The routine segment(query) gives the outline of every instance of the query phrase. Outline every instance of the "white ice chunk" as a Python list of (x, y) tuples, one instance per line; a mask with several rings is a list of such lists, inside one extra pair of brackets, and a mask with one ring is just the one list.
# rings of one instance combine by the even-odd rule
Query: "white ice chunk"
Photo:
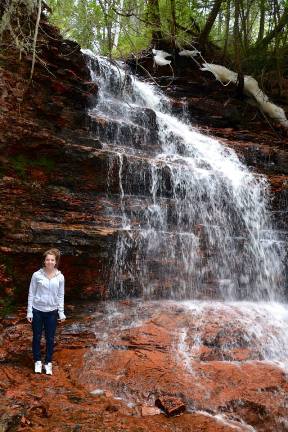
[[(283, 126), (288, 128), (288, 121), (285, 114), (284, 110), (280, 107), (270, 102), (268, 96), (260, 89), (257, 81), (252, 76), (246, 75), (244, 77), (244, 92), (248, 95), (254, 97), (262, 111), (264, 112), (271, 118)], [(201, 70), (206, 71), (210, 71), (214, 75), (216, 79), (223, 83), (227, 83), (231, 82), (236, 83), (238, 74), (221, 65), (206, 63), (205, 62)]]
[(209, 71), (213, 74), (216, 79), (224, 83), (232, 82), (235, 83), (237, 82), (237, 73), (236, 73), (221, 65), (217, 65), (208, 63), (204, 63), (203, 67), (200, 69), (203, 71)]
[(90, 391), (90, 394), (98, 396), (104, 395), (105, 393), (106, 392), (102, 389), (98, 388), (92, 391)]
[(166, 57), (168, 57), (172, 55), (162, 50), (158, 50), (152, 49), (152, 52), (154, 56), (154, 61), (158, 66), (162, 66), (169, 65), (171, 62), (171, 60), (167, 60)]
[(192, 50), (183, 50), (179, 52), (179, 55), (182, 56), (190, 57), (192, 58), (198, 56), (196, 55), (200, 55), (200, 51), (199, 51), (196, 49)]

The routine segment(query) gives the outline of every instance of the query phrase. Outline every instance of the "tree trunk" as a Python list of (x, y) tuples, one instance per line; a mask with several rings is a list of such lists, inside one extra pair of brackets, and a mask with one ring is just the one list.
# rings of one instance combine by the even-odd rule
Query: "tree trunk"
[(176, 45), (176, 29), (177, 25), (176, 18), (176, 11), (175, 0), (170, 0), (171, 8), (171, 32), (173, 48), (175, 49)]
[(273, 30), (270, 31), (261, 41), (257, 41), (253, 48), (256, 49), (262, 49), (268, 46), (271, 41), (283, 30), (288, 23), (288, 6), (286, 6), (282, 15), (278, 23)]
[(222, 0), (215, 0), (212, 9), (209, 14), (205, 25), (199, 36), (199, 42), (202, 46), (206, 44), (210, 33), (214, 23), (216, 19), (222, 4)]
[(236, 63), (238, 73), (242, 72), (241, 71), (241, 64), (240, 45), (240, 41), (239, 21), (240, 15), (240, 7), (239, 0), (235, 0), (235, 5), (234, 22), (233, 35), (234, 43), (234, 47), (235, 65)]
[[(239, 11), (241, 22), (241, 36), (242, 34), (241, 42), (242, 52), (246, 53), (247, 50), (249, 45), (249, 23), (250, 7), (248, 6), (248, 2), (242, 1), (244, 0), (239, 0)], [(240, 36), (240, 31), (239, 33), (239, 38)]]
[(221, 9), (218, 15), (218, 24), (217, 35), (219, 39), (221, 38), (223, 23), (223, 15)]
[(229, 36), (230, 18), (231, 14), (230, 5), (230, 0), (227, 0), (227, 7), (225, 21), (225, 35), (224, 50), (224, 57), (226, 56), (228, 43)]
[(261, 40), (262, 42), (264, 36), (265, 20), (265, 0), (260, 0), (260, 15), (259, 30), (257, 39), (257, 43), (261, 43)]
[[(118, 46), (119, 38), (121, 30), (121, 16), (120, 13), (117, 17), (116, 21), (114, 25), (114, 40), (113, 45), (116, 49)], [(124, 0), (120, 0), (120, 12), (122, 12), (124, 4)]]
[(159, 42), (162, 38), (161, 27), (161, 22), (160, 15), (159, 4), (158, 0), (148, 0), (147, 11), (148, 9), (148, 22), (150, 22), (152, 27), (152, 39), (151, 41), (153, 45), (158, 46)]

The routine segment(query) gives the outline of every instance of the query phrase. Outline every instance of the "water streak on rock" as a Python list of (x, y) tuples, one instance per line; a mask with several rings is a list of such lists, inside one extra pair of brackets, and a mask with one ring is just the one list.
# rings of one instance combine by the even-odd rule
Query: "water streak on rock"
[[(183, 119), (178, 118), (171, 113), (168, 99), (153, 86), (133, 78), (121, 63), (111, 63), (101, 57), (91, 60), (91, 75), (100, 88), (96, 107), (90, 111), (92, 133), (102, 141), (105, 148), (111, 151), (110, 165), (118, 168), (118, 184), (121, 215), (121, 222), (110, 283), (110, 291), (116, 297), (125, 297), (129, 295), (140, 295), (145, 298), (204, 299), (217, 298), (227, 300), (282, 300), (284, 284), (282, 244), (270, 221), (268, 185), (264, 176), (255, 175), (239, 160), (234, 151), (224, 146), (211, 137), (201, 134)], [(139, 206), (131, 211), (129, 204), (135, 197), (139, 197)], [(101, 118), (106, 126), (101, 127)]]

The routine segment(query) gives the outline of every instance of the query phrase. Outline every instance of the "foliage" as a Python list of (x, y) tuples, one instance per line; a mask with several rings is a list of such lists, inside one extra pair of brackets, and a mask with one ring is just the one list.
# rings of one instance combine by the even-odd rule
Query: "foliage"
[(135, 2), (128, 0), (81, 0), (77, 1), (73, 0), (50, 0), (49, 5), (53, 12), (50, 20), (61, 29), (65, 37), (74, 39), (84, 48), (88, 48), (106, 55), (124, 55), (132, 51), (137, 51), (146, 47), (149, 42), (149, 30), (144, 22), (139, 21), (144, 17), (145, 8), (142, 0), (135, 6)]
[(282, 71), (287, 65), (282, 61), (283, 55), (287, 51), (288, 37), (288, 0), (276, 0), (271, 3), (267, 0), (216, 0), (212, 2), (207, 0), (134, 0), (68, 0), (48, 0), (52, 10), (51, 20), (60, 27), (65, 35), (76, 40), (85, 48), (89, 48), (102, 54), (113, 56), (122, 56), (131, 52), (135, 54), (139, 51), (148, 47), (150, 43), (157, 45), (160, 39), (169, 41), (176, 47), (189, 49), (200, 41), (201, 48), (209, 41), (218, 45), (223, 51), (223, 55), (234, 59), (238, 69), (248, 72), (256, 66), (259, 73), (271, 64), (271, 58)]
[[(216, 46), (221, 50), (222, 56), (218, 61), (232, 60), (234, 70), (245, 73), (252, 73), (260, 77), (268, 71), (274, 69), (280, 86), (283, 77), (287, 80), (288, 24), (288, 0), (216, 0), (46, 0), (42, 9), (47, 2), (51, 22), (60, 28), (64, 36), (75, 40), (84, 48), (90, 48), (95, 52), (113, 57), (124, 57), (131, 53), (136, 54), (151, 46), (162, 49), (168, 46), (175, 49), (189, 49), (198, 48), (205, 55), (209, 46)], [(0, 37), (8, 31), (12, 33), (15, 46), (22, 52), (35, 54), (35, 25), (36, 15), (42, 0), (4, 0), (4, 7), (0, 5)], [(27, 15), (28, 19), (24, 29), (17, 26), (17, 16), (24, 11)], [(13, 20), (14, 26), (10, 26)]]
[[(12, 44), (20, 51), (20, 57), (23, 53), (27, 54), (31, 52), (33, 47), (33, 26), (30, 19), (37, 6), (38, 0), (3, 0), (3, 3), (0, 7), (0, 43), (6, 34), (10, 32)], [(19, 17), (24, 15), (26, 18), (26, 23), (25, 28), (21, 25)]]

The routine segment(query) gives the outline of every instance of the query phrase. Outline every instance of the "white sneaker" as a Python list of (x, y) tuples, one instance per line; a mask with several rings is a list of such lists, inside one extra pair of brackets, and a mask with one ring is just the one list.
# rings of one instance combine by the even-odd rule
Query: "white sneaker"
[(44, 365), (45, 371), (47, 375), (52, 375), (52, 364), (51, 362), (49, 363)]
[(35, 373), (41, 373), (42, 371), (42, 362), (40, 361), (36, 361), (34, 366), (36, 367), (34, 369)]

